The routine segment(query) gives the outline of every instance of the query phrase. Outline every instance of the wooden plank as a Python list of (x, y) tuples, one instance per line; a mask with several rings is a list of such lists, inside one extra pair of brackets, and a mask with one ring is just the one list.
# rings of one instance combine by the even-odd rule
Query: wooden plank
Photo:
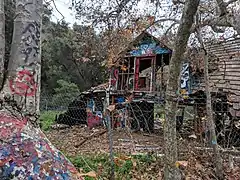
[(230, 95), (228, 98), (229, 101), (232, 102), (240, 102), (240, 95)]
[(222, 60), (218, 62), (218, 64), (219, 66), (224, 65), (230, 66), (233, 65), (240, 65), (240, 59), (238, 60), (224, 61), (222, 61)]
[(240, 80), (238, 81), (230, 81), (230, 85), (236, 85), (240, 86)]
[(216, 85), (217, 84), (222, 84), (226, 86), (226, 87), (230, 87), (231, 85), (231, 87), (240, 86), (240, 81), (232, 81), (218, 80), (212, 80), (211, 79), (210, 84)]
[(215, 87), (217, 88), (221, 88), (231, 91), (235, 92), (236, 91), (240, 91), (240, 86), (236, 85), (225, 86), (227, 85), (225, 84), (216, 84)]
[(228, 47), (229, 46), (231, 46), (240, 44), (240, 38), (235, 38), (231, 40), (227, 40), (211, 43), (213, 42), (210, 42), (206, 43), (206, 47), (208, 48), (212, 48), (220, 46), (220, 45)]
[(224, 45), (216, 46), (208, 48), (209, 51), (211, 52), (215, 51), (222, 50), (226, 52), (231, 52), (236, 51), (234, 52), (239, 51), (240, 42), (239, 45), (237, 42), (236, 44), (228, 45)]
[(218, 56), (221, 56), (219, 57), (223, 56), (230, 55), (234, 57), (238, 57), (239, 55), (239, 51), (240, 53), (239, 49), (231, 49), (227, 50), (223, 48), (219, 49), (211, 49), (213, 50), (209, 51), (209, 55), (210, 54)]
[(239, 81), (240, 80), (240, 76), (225, 76), (213, 75), (215, 76), (210, 76), (209, 80), (210, 79), (212, 81), (217, 81), (221, 80), (230, 81), (230, 80), (235, 81)]
[(209, 52), (211, 53), (215, 53), (215, 52), (219, 53), (223, 53), (223, 52), (227, 53), (238, 52), (239, 51), (239, 47), (236, 47), (240, 45), (240, 44), (230, 47), (228, 46), (221, 46), (208, 49)]
[(217, 71), (222, 72), (239, 72), (240, 75), (240, 67), (236, 68), (238, 67), (234, 68), (231, 68), (219, 67), (219, 70)]
[(219, 71), (215, 72), (211, 74), (210, 73), (210, 77), (217, 76), (235, 76), (240, 77), (240, 75), (239, 71), (223, 72), (225, 71)]

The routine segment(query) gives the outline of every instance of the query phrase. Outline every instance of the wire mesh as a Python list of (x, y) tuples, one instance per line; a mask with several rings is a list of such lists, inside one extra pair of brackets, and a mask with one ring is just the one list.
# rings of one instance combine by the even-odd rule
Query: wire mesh
[[(105, 94), (82, 94), (76, 97), (72, 97), (70, 93), (67, 93), (57, 97), (53, 95), (42, 95), (41, 98), (40, 108), (42, 112), (54, 111), (56, 115), (55, 118), (55, 122), (59, 124), (66, 124), (72, 126), (78, 124), (82, 124), (87, 125), (90, 129), (97, 126), (106, 126), (106, 121), (104, 115), (106, 107), (106, 101)], [(114, 107), (111, 112), (112, 129), (126, 129), (130, 132), (139, 132), (153, 133), (163, 131), (163, 126), (165, 114), (164, 103), (160, 97), (155, 97), (154, 100), (138, 99), (129, 100), (129, 95), (122, 96), (115, 96), (110, 97), (112, 103)], [(207, 138), (209, 134), (208, 127), (208, 123), (206, 111), (206, 97), (204, 92), (189, 97), (186, 101), (179, 101), (178, 105), (178, 109), (176, 117), (178, 134), (182, 137), (196, 137), (205, 147)], [(231, 105), (228, 101), (226, 94), (217, 93), (212, 95), (212, 106), (218, 143), (223, 147), (240, 146), (240, 141), (238, 137), (240, 133), (237, 117), (233, 117), (229, 111)]]

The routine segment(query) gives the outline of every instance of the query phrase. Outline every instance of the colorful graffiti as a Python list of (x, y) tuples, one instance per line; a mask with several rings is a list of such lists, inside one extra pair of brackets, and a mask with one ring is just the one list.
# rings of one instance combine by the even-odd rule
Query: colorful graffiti
[(190, 91), (190, 74), (189, 63), (184, 63), (182, 67), (181, 74), (180, 92), (181, 95), (189, 95)]
[(32, 57), (33, 58), (37, 57), (39, 55), (40, 47), (39, 49), (40, 43), (40, 23), (34, 22), (33, 23), (29, 23), (25, 28), (22, 33), (22, 39), (21, 43), (23, 47), (21, 52), (25, 55), (25, 63), (29, 61), (27, 60)]
[(87, 105), (87, 124), (89, 128), (90, 129), (91, 129), (101, 124), (103, 119), (103, 116), (101, 111), (96, 111), (95, 104), (96, 103), (92, 97), (88, 102)]
[(10, 88), (12, 92), (13, 93), (22, 96), (34, 96), (36, 94), (37, 88), (37, 84), (35, 83), (34, 76), (34, 72), (29, 72), (31, 71), (23, 68), (21, 68), (17, 73), (16, 78), (14, 80), (10, 80), (9, 83)]
[(112, 68), (110, 71), (111, 75), (110, 73), (111, 77), (111, 81), (110, 79), (111, 83), (111, 86), (112, 90), (116, 90), (117, 89), (117, 85), (119, 70), (118, 69)]
[(149, 55), (154, 54), (167, 54), (172, 52), (169, 49), (163, 48), (159, 46), (155, 43), (150, 43), (148, 44), (142, 44), (134, 50), (133, 50), (129, 53), (133, 56)]
[(99, 112), (95, 113), (97, 112), (92, 113), (94, 112), (87, 112), (87, 122), (89, 129), (91, 129), (101, 124), (102, 122), (102, 114)]
[(73, 179), (77, 179), (81, 180), (83, 178), (80, 177), (78, 172), (68, 159), (66, 159), (64, 155), (54, 147), (51, 144), (43, 133), (40, 129), (34, 128), (28, 123), (26, 119), (19, 119), (6, 115), (0, 114), (0, 142), (1, 140), (0, 149), (0, 179), (26, 179), (30, 180), (37, 179), (59, 179), (64, 180)]

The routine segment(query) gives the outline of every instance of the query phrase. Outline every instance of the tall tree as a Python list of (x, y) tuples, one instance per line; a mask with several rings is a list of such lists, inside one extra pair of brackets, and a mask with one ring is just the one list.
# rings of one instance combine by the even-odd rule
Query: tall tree
[(212, 103), (210, 87), (209, 82), (209, 60), (207, 51), (205, 48), (203, 40), (201, 34), (201, 30), (199, 29), (197, 29), (197, 36), (200, 43), (202, 52), (201, 53), (203, 57), (204, 61), (204, 77), (205, 83), (206, 101), (207, 119), (208, 129), (210, 133), (209, 141), (212, 147), (213, 147), (214, 155), (214, 161), (216, 169), (216, 175), (217, 175), (219, 179), (223, 179), (223, 170), (222, 159), (218, 148), (217, 139), (215, 128), (215, 125), (213, 116)]
[(176, 126), (176, 122), (177, 102), (177, 95), (176, 91), (179, 87), (179, 76), (181, 67), (183, 60), (183, 56), (185, 52), (188, 40), (191, 33), (191, 28), (194, 22), (194, 18), (199, 4), (199, 0), (186, 0), (181, 20), (176, 37), (176, 39), (172, 57), (170, 62), (169, 69), (169, 78), (167, 83), (166, 94), (166, 101), (165, 110), (166, 114), (164, 126), (164, 135), (165, 143), (164, 147), (165, 157), (165, 164), (164, 179), (169, 180), (178, 179), (179, 177), (177, 171), (176, 163), (178, 159), (177, 152)]
[(41, 54), (40, 43), (41, 21), (42, 0), (35, 0), (31, 2), (25, 1), (16, 1), (16, 16), (14, 22), (14, 29), (12, 39), (13, 39), (11, 47), (10, 56), (9, 63), (8, 61), (7, 77), (5, 78), (4, 87), (2, 90), (2, 94), (7, 98), (16, 102), (16, 108), (21, 111), (21, 113), (28, 115), (34, 125), (36, 122), (36, 113), (38, 113), (39, 107), (40, 80), (40, 74)]
[[(4, 85), (0, 90), (0, 119), (1, 123), (0, 130), (0, 157), (1, 161), (0, 166), (0, 179), (81, 179), (77, 171), (67, 158), (51, 144), (38, 126), (38, 116), (39, 105), (40, 83), (41, 57), (41, 50), (40, 46), (43, 0), (17, 0), (15, 9), (16, 13), (14, 24), (14, 30), (12, 35), (12, 41), (9, 62), (2, 60), (4, 55), (1, 49), (1, 75)], [(4, 16), (4, 1), (0, 1), (0, 18), (1, 16), (0, 28), (1, 48), (4, 49), (4, 34), (3, 30), (5, 25)], [(5, 63), (8, 63), (7, 73), (4, 72)]]

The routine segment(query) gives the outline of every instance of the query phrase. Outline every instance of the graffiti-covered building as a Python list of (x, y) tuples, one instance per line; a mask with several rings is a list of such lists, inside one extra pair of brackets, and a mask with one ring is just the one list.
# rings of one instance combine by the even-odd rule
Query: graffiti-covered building
[[(125, 50), (120, 53), (110, 68), (110, 78), (109, 82), (110, 94), (113, 100), (112, 103), (118, 103), (118, 98), (131, 99), (128, 105), (132, 108), (128, 108), (131, 121), (131, 127), (138, 129), (139, 127), (149, 131), (152, 131), (154, 126), (154, 105), (164, 103), (164, 99), (169, 72), (169, 64), (172, 54), (172, 50), (169, 48), (158, 39), (147, 32), (143, 32), (130, 43)], [(175, 91), (180, 93), (183, 98), (191, 93), (191, 85), (190, 81), (191, 79), (189, 63), (187, 61), (183, 63), (181, 74), (181, 81), (179, 89)]]
[[(104, 111), (110, 103), (111, 106), (113, 127), (127, 127), (138, 130), (142, 128), (146, 131), (153, 131), (154, 127), (154, 111), (159, 108), (154, 107), (160, 104), (164, 105), (164, 101), (167, 81), (169, 74), (169, 64), (172, 54), (172, 50), (165, 45), (158, 39), (147, 32), (143, 32), (130, 43), (125, 50), (118, 54), (115, 60), (109, 68), (109, 79), (108, 83), (102, 84), (87, 91), (82, 93), (76, 103), (78, 107), (83, 106), (84, 118), (90, 127), (97, 123), (104, 120)], [(240, 86), (238, 78), (240, 74), (238, 61), (240, 56), (240, 39), (235, 39), (225, 42), (210, 43), (206, 46), (209, 58), (209, 71), (210, 89), (212, 96), (212, 101), (215, 121), (217, 121), (217, 132), (222, 133), (223, 126), (228, 122), (228, 127), (233, 127), (231, 123), (240, 117), (240, 99)], [(203, 55), (196, 49), (190, 47), (186, 53), (188, 58), (183, 62), (180, 77), (180, 85), (176, 92), (179, 93), (179, 108), (181, 112), (177, 115), (177, 119), (182, 123), (184, 116), (186, 107), (192, 107), (192, 121), (194, 125), (195, 132), (202, 131), (202, 120), (206, 113), (206, 101), (204, 75)]]
[(110, 68), (111, 73), (110, 78), (111, 87), (111, 92), (117, 94), (123, 94), (128, 92), (132, 92), (134, 96), (155, 95), (161, 90), (165, 88), (166, 84), (167, 76), (169, 61), (171, 57), (172, 50), (167, 47), (156, 38), (146, 32), (142, 32), (133, 42), (132, 41), (126, 49), (119, 54), (117, 59)]
[[(67, 118), (73, 116), (75, 120), (80, 118), (76, 116), (79, 107), (81, 107), (83, 119), (87, 119), (89, 126), (98, 122), (103, 117), (103, 113), (106, 104), (110, 104), (115, 105), (115, 111), (113, 116), (114, 120), (113, 127), (125, 127), (127, 126), (136, 129), (142, 128), (148, 131), (153, 131), (154, 125), (154, 104), (164, 104), (164, 97), (169, 71), (169, 62), (173, 51), (165, 45), (158, 39), (147, 32), (143, 32), (130, 43), (125, 50), (118, 54), (116, 60), (109, 69), (109, 82), (92, 88), (87, 91), (82, 93), (70, 106), (69, 111), (65, 112)], [(187, 96), (191, 93), (190, 80), (190, 67), (188, 62), (184, 62), (182, 69), (181, 84), (179, 88), (182, 97)], [(71, 106), (78, 106), (78, 108), (74, 108)], [(59, 122), (63, 118), (58, 118)]]

